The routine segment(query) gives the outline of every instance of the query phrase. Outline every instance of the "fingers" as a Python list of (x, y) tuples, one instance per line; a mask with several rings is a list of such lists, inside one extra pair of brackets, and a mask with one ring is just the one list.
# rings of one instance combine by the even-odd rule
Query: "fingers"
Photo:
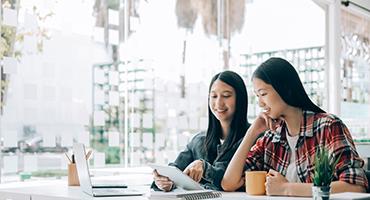
[(164, 191), (170, 191), (174, 183), (167, 177), (159, 175), (157, 171), (155, 169), (153, 172), (155, 185), (160, 189)]
[(160, 181), (159, 182), (155, 182), (158, 188), (164, 191), (170, 191), (172, 188), (174, 183), (172, 181), (168, 181), (164, 182)]
[(267, 115), (265, 113), (261, 113), (261, 115), (265, 122), (266, 127), (271, 130), (273, 130), (272, 127), (273, 123), (273, 119), (272, 119)]
[(203, 162), (200, 160), (196, 160), (194, 161), (188, 165), (183, 172), (183, 173), (187, 175), (197, 182), (201, 182), (200, 181), (203, 175)]
[(280, 173), (272, 169), (270, 169), (268, 173), (270, 175), (276, 176)]
[(275, 131), (279, 126), (280, 125), (282, 120), (284, 120), (284, 118), (282, 117), (277, 118), (279, 119), (273, 119), (269, 116), (262, 112), (262, 113), (259, 115), (263, 118), (265, 122), (266, 127), (270, 130), (271, 130)]
[(166, 182), (171, 181), (168, 177), (162, 176), (158, 175), (160, 176), (155, 177), (154, 179), (158, 181), (161, 181)]
[(192, 178), (194, 180), (198, 182), (199, 177), (199, 173), (197, 173), (197, 171), (193, 169), (190, 169), (189, 171), (189, 175), (188, 176)]
[(275, 119), (269, 118), (269, 129), (275, 131), (280, 124), (281, 123), (280, 119)]
[(188, 171), (188, 176), (192, 178), (193, 180), (194, 178), (194, 170), (190, 169)]
[(280, 126), (281, 122), (285, 119), (281, 118), (276, 119), (272, 120), (272, 125), (273, 123), (272, 127), (272, 130), (275, 130)]
[(200, 182), (202, 175), (200, 172), (194, 174), (194, 179), (196, 182)]
[(266, 115), (266, 114), (262, 112), (260, 115), (265, 121), (267, 127), (270, 127), (268, 126), (269, 120), (270, 117)]
[(186, 168), (183, 173), (187, 175), (197, 182), (199, 182), (201, 180), (202, 176), (202, 171), (197, 170), (193, 168)]
[(159, 175), (157, 171), (158, 170), (154, 170), (153, 172), (153, 176), (156, 177), (160, 176)]
[(275, 178), (273, 174), (269, 172), (267, 175), (266, 179), (265, 186), (266, 195), (271, 195), (271, 188), (273, 184), (273, 178)]
[(266, 195), (270, 196), (271, 194), (270, 189), (270, 185), (267, 181), (265, 184), (265, 189)]
[(189, 173), (190, 175), (190, 171), (188, 166), (183, 172), (185, 174), (189, 176), (190, 176)]
[(164, 186), (162, 189), (162, 190), (167, 192), (171, 190), (172, 188), (172, 184), (171, 184)]
[(183, 172), (183, 173), (187, 175), (193, 179), (194, 179), (193, 174), (194, 174), (192, 168), (190, 164), (188, 167), (187, 166)]
[(267, 173), (265, 185), (266, 186), (266, 190), (271, 184), (271, 182), (274, 177), (276, 177), (278, 172), (274, 171), (276, 170), (270, 169), (268, 173)]
[(171, 181), (168, 177), (164, 176), (162, 176), (159, 174), (158, 173), (155, 169), (153, 172), (155, 182), (156, 181), (167, 182)]

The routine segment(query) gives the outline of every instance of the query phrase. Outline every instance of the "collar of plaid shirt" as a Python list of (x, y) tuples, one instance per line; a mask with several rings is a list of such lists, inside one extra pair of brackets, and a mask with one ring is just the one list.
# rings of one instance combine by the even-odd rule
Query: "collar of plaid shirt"
[[(313, 118), (307, 117), (315, 114), (311, 111), (305, 111), (304, 109), (303, 114), (303, 116), (301, 120), (301, 124), (304, 124), (300, 127), (300, 131), (299, 135), (305, 137), (313, 137), (313, 127), (312, 129), (313, 122)], [(285, 134), (281, 134), (283, 128), (286, 128), (286, 123), (282, 121), (280, 125), (275, 131), (271, 131), (271, 130), (267, 132), (267, 136), (273, 138), (272, 141), (274, 143), (280, 143), (282, 138), (286, 140), (286, 136)]]

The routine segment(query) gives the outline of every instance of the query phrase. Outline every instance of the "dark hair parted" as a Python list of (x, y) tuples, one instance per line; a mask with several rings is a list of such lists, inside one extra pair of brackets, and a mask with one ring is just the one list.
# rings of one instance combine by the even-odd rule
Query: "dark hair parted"
[(306, 93), (298, 74), (294, 68), (289, 62), (284, 59), (276, 57), (272, 57), (267, 60), (260, 65), (254, 72), (252, 78), (257, 78), (262, 80), (266, 83), (271, 85), (277, 92), (280, 96), (288, 105), (315, 112), (316, 113), (326, 113), (324, 111), (312, 102)]
[(213, 114), (210, 108), (209, 100), (209, 96), (212, 86), (217, 79), (227, 84), (232, 87), (235, 91), (236, 97), (235, 112), (232, 120), (230, 125), (229, 132), (226, 138), (222, 147), (222, 151), (219, 155), (223, 154), (242, 138), (245, 134), (250, 125), (247, 120), (248, 98), (246, 87), (242, 78), (236, 73), (232, 71), (224, 71), (215, 75), (212, 79), (209, 87), (208, 102), (208, 126), (207, 133), (205, 141), (205, 148), (207, 160), (211, 163), (216, 159), (217, 153), (217, 145), (220, 144), (220, 140), (222, 137), (222, 128), (220, 122)]

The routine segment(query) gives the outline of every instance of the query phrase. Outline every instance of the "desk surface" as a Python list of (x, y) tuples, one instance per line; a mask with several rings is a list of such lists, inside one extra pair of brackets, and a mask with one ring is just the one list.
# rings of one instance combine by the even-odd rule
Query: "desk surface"
[[(79, 186), (67, 186), (67, 182), (64, 180), (51, 180), (47, 181), (27, 182), (6, 184), (0, 185), (0, 194), (4, 193), (10, 196), (13, 194), (19, 196), (20, 194), (32, 196), (32, 200), (44, 200), (48, 199), (59, 200), (71, 200), (78, 199), (89, 200), (93, 199), (106, 200), (111, 200), (130, 199), (135, 200), (148, 199), (144, 196), (140, 197), (118, 197), (120, 198), (114, 197), (94, 198), (83, 192), (82, 191)], [(138, 186), (132, 186), (138, 190), (143, 191), (147, 194), (151, 192), (149, 186)]]
[[(82, 192), (79, 186), (67, 186), (67, 180), (45, 180), (47, 181), (24, 182), (16, 183), (0, 184), (0, 200), (4, 200), (8, 199), (15, 200), (61, 200), (126, 200), (147, 200), (150, 195), (150, 185), (138, 184), (140, 181), (133, 182), (133, 184), (128, 183), (129, 188), (133, 188), (140, 191), (142, 191), (146, 194), (144, 196), (116, 197), (92, 197)], [(248, 199), (261, 199), (284, 200), (290, 199), (307, 200), (312, 198), (285, 197), (267, 196), (250, 196), (243, 192), (223, 192), (222, 198), (218, 198), (218, 200), (223, 199), (227, 200)], [(340, 197), (342, 198), (334, 198), (338, 195), (337, 194), (331, 195), (331, 199), (348, 199), (348, 197), (353, 197), (353, 194), (347, 195), (343, 195), (347, 198)], [(133, 175), (137, 177), (137, 181), (144, 178), (136, 175)], [(146, 178), (151, 178), (151, 176), (146, 175)], [(370, 194), (367, 194), (368, 196), (370, 199)], [(126, 174), (124, 178), (127, 178)]]
[[(140, 185), (131, 186), (138, 190), (145, 192), (145, 196), (135, 197), (104, 197), (94, 198), (82, 192), (78, 186), (67, 186), (67, 182), (63, 180), (50, 180), (48, 181), (27, 182), (4, 184), (0, 185), (0, 196), (7, 195), (14, 197), (10, 195), (17, 195), (13, 200), (22, 199), (31, 199), (26, 196), (31, 196), (33, 200), (45, 200), (49, 199), (58, 200), (93, 200), (97, 199), (102, 200), (124, 200), (128, 199), (133, 200), (147, 200), (150, 194), (150, 189), (149, 185)], [(282, 199), (286, 200), (291, 198), (287, 197), (278, 197), (256, 196), (249, 196), (243, 192), (232, 192), (228, 193), (224, 192), (222, 200), (223, 199)], [(295, 198), (290, 199), (311, 199), (311, 198)]]

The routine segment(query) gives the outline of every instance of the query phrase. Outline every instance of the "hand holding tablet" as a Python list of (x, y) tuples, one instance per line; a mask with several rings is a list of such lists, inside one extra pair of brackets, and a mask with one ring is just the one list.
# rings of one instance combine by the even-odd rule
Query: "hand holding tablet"
[(148, 164), (148, 166), (149, 166), (157, 171), (160, 175), (168, 177), (171, 180), (176, 184), (176, 186), (180, 187), (186, 190), (204, 190), (204, 189), (201, 185), (185, 174), (180, 170), (177, 168), (172, 166), (160, 165), (152, 164)]

